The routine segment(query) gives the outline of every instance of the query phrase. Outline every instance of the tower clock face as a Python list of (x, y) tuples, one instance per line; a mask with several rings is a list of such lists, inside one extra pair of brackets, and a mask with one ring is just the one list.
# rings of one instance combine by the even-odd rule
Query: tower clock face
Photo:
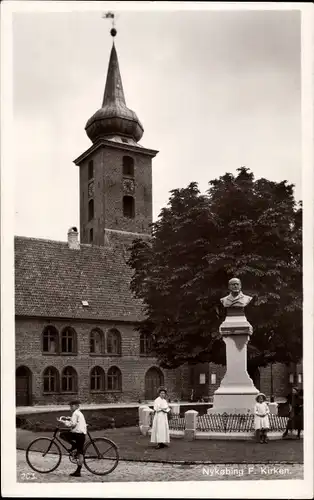
[(88, 196), (91, 197), (94, 195), (94, 183), (93, 181), (89, 183), (88, 188)]
[(135, 188), (134, 184), (134, 180), (130, 179), (124, 179), (123, 182), (123, 188), (124, 192), (130, 193), (134, 193)]

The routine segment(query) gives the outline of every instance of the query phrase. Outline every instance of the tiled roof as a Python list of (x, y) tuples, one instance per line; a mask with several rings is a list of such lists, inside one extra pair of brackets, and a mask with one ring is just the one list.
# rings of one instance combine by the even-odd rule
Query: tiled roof
[[(103, 247), (81, 244), (79, 250), (70, 249), (67, 242), (63, 242), (21, 237), (15, 237), (15, 315), (31, 316), (123, 321), (137, 321), (142, 319), (142, 303), (134, 298), (129, 288), (132, 271), (126, 263), (129, 248), (135, 236), (130, 234), (109, 235), (109, 244)], [(81, 301), (88, 301), (89, 306), (83, 306)]]

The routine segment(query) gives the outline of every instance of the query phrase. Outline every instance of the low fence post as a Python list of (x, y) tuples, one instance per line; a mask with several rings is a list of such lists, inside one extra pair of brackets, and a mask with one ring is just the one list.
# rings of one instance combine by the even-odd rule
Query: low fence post
[(141, 404), (138, 409), (139, 425), (140, 431), (143, 424), (143, 412), (144, 408), (148, 408), (148, 405), (146, 404)]
[(189, 410), (185, 412), (185, 425), (184, 438), (188, 440), (194, 440), (195, 438), (196, 431), (197, 421), (198, 412), (194, 410)]
[(142, 421), (143, 423), (140, 430), (141, 430), (141, 433), (145, 436), (147, 435), (149, 430), (151, 426), (151, 415), (153, 412), (153, 410), (151, 408), (147, 407), (148, 408), (143, 408), (142, 413)]
[(170, 407), (173, 414), (175, 415), (179, 415), (180, 413), (180, 404), (178, 403), (170, 403), (168, 406)]
[(268, 405), (270, 413), (270, 414), (274, 415), (278, 415), (278, 404), (275, 402), (272, 402), (268, 403)]

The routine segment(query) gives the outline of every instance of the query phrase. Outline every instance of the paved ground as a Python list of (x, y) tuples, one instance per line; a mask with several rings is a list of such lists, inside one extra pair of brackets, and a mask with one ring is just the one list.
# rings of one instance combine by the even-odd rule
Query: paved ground
[(243, 479), (247, 480), (270, 479), (303, 479), (303, 464), (238, 464), (199, 464), (193, 465), (141, 462), (120, 461), (117, 468), (110, 475), (103, 477), (95, 476), (91, 474), (85, 469), (83, 469), (81, 478), (72, 478), (67, 475), (75, 469), (75, 465), (71, 464), (68, 459), (64, 457), (58, 469), (52, 473), (41, 475), (32, 471), (27, 464), (25, 458), (25, 451), (17, 450), (17, 482), (51, 483), (72, 482), (116, 482), (139, 481), (196, 481), (201, 480), (205, 481), (218, 480), (239, 480)]
[[(188, 441), (184, 439), (171, 439), (170, 448), (157, 450), (150, 442), (150, 437), (142, 435), (138, 427), (124, 427), (126, 428), (108, 429), (101, 431), (92, 431), (92, 437), (105, 436), (115, 442), (119, 449), (120, 458), (129, 461), (175, 462), (179, 461), (204, 463), (209, 462), (216, 463), (261, 463), (278, 462), (303, 463), (303, 440), (297, 440), (293, 437), (276, 441), (270, 441), (266, 446), (254, 441), (206, 440), (197, 439), (193, 441)], [(52, 437), (52, 432), (41, 432), (36, 433), (22, 429), (17, 429), (17, 448), (25, 451), (30, 442), (37, 437)]]

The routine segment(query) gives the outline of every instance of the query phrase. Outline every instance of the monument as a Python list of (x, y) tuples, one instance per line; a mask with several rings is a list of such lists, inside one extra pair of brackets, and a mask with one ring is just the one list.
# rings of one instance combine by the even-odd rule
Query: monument
[(242, 293), (241, 288), (241, 281), (237, 278), (232, 278), (229, 282), (229, 294), (221, 299), (221, 302), (226, 311), (226, 317), (219, 329), (220, 334), (221, 334), (226, 345), (226, 372), (219, 387), (214, 394), (213, 406), (207, 413), (224, 413), (235, 414), (252, 412), (255, 404), (255, 397), (259, 392), (255, 387), (252, 380), (249, 376), (247, 370), (247, 345), (252, 334), (253, 330), (245, 315), (244, 308), (251, 302), (252, 298)]

